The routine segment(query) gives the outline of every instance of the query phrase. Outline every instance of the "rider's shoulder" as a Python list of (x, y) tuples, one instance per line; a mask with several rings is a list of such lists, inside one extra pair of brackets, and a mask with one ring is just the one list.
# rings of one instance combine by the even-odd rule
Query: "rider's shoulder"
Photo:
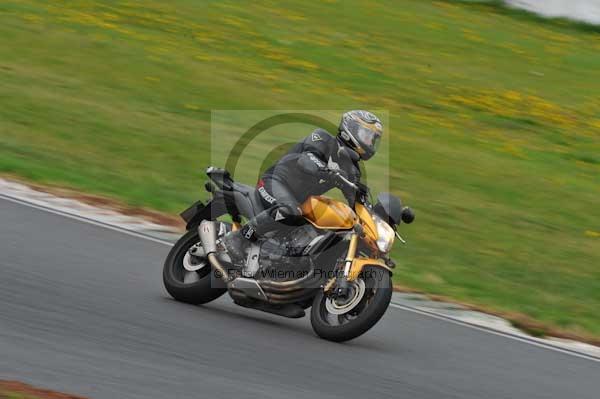
[(335, 142), (335, 137), (325, 130), (320, 128), (317, 128), (309, 135), (304, 139), (304, 143), (314, 143), (318, 145), (322, 144), (327, 145), (331, 144)]

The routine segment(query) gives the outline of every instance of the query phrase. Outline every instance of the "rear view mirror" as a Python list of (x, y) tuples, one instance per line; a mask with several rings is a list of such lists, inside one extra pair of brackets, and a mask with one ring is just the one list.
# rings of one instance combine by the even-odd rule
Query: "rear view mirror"
[(404, 223), (409, 224), (413, 222), (415, 218), (415, 214), (413, 210), (412, 209), (408, 207), (404, 207), (401, 214), (401, 218)]

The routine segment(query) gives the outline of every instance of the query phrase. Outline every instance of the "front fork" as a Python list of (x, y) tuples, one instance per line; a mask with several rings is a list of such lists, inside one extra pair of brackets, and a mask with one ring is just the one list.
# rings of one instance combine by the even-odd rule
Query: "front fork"
[(349, 287), (348, 279), (353, 262), (355, 258), (358, 246), (359, 239), (359, 235), (355, 232), (350, 236), (350, 241), (347, 252), (344, 262), (343, 275), (338, 277), (335, 292), (334, 290), (334, 295), (340, 297), (346, 297), (348, 293), (348, 285)]

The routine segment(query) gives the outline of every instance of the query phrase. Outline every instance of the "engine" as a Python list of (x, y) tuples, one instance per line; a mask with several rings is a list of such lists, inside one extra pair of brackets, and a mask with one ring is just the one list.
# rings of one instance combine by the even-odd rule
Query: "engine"
[(261, 278), (273, 280), (294, 280), (302, 277), (311, 271), (312, 265), (310, 258), (308, 255), (315, 244), (326, 236), (309, 224), (301, 226), (296, 227), (286, 234), (281, 235), (277, 235), (266, 240), (261, 245), (259, 261)]

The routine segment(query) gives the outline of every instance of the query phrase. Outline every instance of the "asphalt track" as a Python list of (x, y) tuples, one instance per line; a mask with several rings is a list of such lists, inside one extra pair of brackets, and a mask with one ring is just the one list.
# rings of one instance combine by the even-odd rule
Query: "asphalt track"
[(392, 307), (378, 325), (363, 337), (345, 344), (334, 344), (315, 338), (308, 319), (290, 320), (237, 307), (225, 296), (209, 305), (193, 306), (178, 303), (170, 299), (162, 287), (161, 268), (168, 246), (0, 199), (0, 379), (16, 379), (42, 387), (100, 399), (131, 398), (381, 398), (543, 398), (600, 398), (600, 363)]

